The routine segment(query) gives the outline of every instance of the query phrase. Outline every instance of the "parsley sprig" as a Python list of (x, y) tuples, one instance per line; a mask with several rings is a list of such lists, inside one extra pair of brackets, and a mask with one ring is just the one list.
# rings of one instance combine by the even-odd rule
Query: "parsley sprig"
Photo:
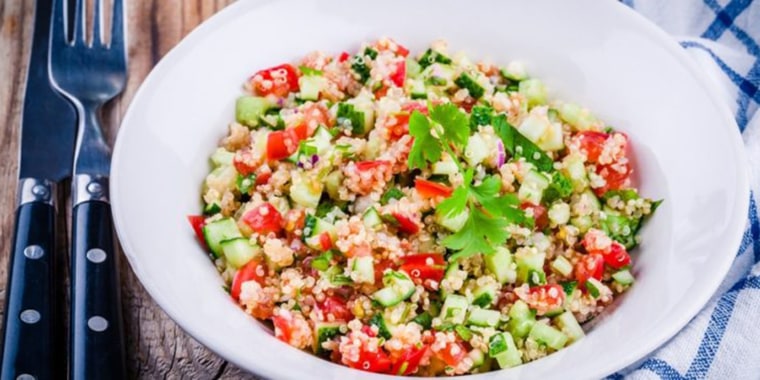
[(467, 212), (467, 218), (462, 228), (455, 233), (446, 237), (442, 242), (444, 246), (456, 252), (450, 257), (450, 261), (479, 254), (492, 254), (496, 247), (505, 243), (509, 236), (506, 227), (511, 224), (533, 225), (533, 220), (525, 215), (519, 207), (519, 201), (514, 194), (500, 195), (501, 181), (496, 176), (486, 176), (477, 184), (473, 183), (474, 172), (472, 168), (464, 169), (455, 152), (463, 152), (469, 139), (470, 129), (469, 116), (455, 105), (449, 103), (430, 107), (429, 117), (417, 111), (410, 116), (409, 129), (414, 141), (408, 157), (409, 168), (423, 168), (440, 160), (444, 152), (453, 159), (463, 177), (463, 184), (456, 188), (452, 195), (438, 205), (437, 212), (447, 219), (457, 217)]

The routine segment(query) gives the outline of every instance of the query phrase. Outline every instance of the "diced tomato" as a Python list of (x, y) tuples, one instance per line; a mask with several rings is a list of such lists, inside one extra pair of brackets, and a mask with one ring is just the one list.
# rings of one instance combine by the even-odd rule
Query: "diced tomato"
[(415, 283), (420, 284), (425, 284), (427, 280), (434, 281), (438, 283), (443, 279), (446, 263), (443, 255), (435, 253), (422, 253), (406, 256), (402, 260), (402, 264), (399, 268), (408, 274)]
[(375, 263), (374, 267), (375, 275), (375, 284), (381, 284), (383, 276), (386, 269), (395, 269), (394, 263), (390, 260), (386, 259), (383, 259)]
[(346, 321), (353, 319), (353, 315), (349, 309), (345, 300), (339, 297), (335, 296), (326, 296), (324, 301), (318, 303), (318, 306), (328, 321), (328, 315), (332, 315), (335, 320)]
[(594, 189), (594, 192), (599, 196), (601, 196), (608, 191), (621, 189), (625, 187), (629, 184), (629, 179), (632, 172), (630, 165), (627, 163), (622, 164), (618, 163), (617, 164), (607, 165), (598, 165), (596, 171), (605, 181), (605, 185)]
[(275, 337), (289, 344), (292, 333), (292, 328), (290, 319), (284, 316), (280, 315), (274, 315), (272, 318), (275, 330)]
[(268, 134), (267, 141), (267, 158), (270, 160), (280, 160), (289, 157), (298, 150), (298, 144), (309, 136), (307, 124), (300, 124), (282, 131), (275, 131)]
[(542, 315), (550, 311), (558, 309), (564, 304), (565, 298), (565, 293), (563, 288), (557, 284), (549, 284), (545, 285), (531, 287), (528, 292), (527, 296), (524, 300), (531, 308), (536, 309), (538, 314)]
[(396, 44), (397, 48), (396, 50), (396, 54), (401, 56), (406, 57), (408, 56), (410, 51), (408, 49), (401, 45), (397, 43)]
[(236, 170), (239, 174), (243, 176), (247, 176), (255, 172), (257, 168), (256, 161), (253, 156), (251, 150), (247, 147), (236, 152), (233, 160), (233, 164)]
[(384, 166), (389, 166), (390, 162), (389, 161), (381, 160), (376, 160), (372, 161), (366, 161), (356, 162), (356, 168), (360, 171), (366, 171), (370, 170)]
[(274, 206), (267, 202), (266, 202), (248, 211), (247, 213), (243, 215), (242, 220), (245, 223), (254, 231), (261, 234), (278, 233), (281, 231), (283, 222), (281, 214), (279, 212)]
[(346, 363), (349, 367), (377, 373), (388, 373), (392, 364), (388, 355), (381, 347), (375, 352), (370, 352), (366, 350), (362, 350), (357, 361), (355, 362), (348, 362)]
[(342, 52), (339, 56), (338, 60), (339, 62), (343, 62), (347, 61), (350, 57), (349, 53), (346, 52)]
[(330, 234), (327, 232), (325, 232), (319, 235), (319, 242), (322, 249), (322, 250), (326, 251), (330, 249), (332, 246), (332, 240)]
[(203, 245), (203, 246), (207, 251), (207, 247), (204, 234), (203, 233), (203, 227), (205, 224), (205, 217), (201, 215), (188, 215), (187, 218), (193, 229), (199, 242)]
[(414, 374), (418, 369), (420, 362), (427, 352), (429, 348), (426, 344), (419, 347), (411, 347), (405, 350), (393, 365), (390, 374), (395, 375), (404, 376)]
[(281, 97), (286, 97), (290, 92), (299, 91), (298, 76), (296, 69), (291, 64), (284, 64), (267, 69), (262, 70), (253, 75), (250, 80), (257, 94), (264, 96), (272, 94)]
[(383, 84), (379, 89), (374, 92), (375, 98), (377, 100), (378, 100), (386, 96), (389, 89), (389, 86)]
[(264, 283), (267, 270), (265, 265), (260, 259), (253, 259), (239, 269), (233, 279), (232, 285), (230, 289), (230, 293), (234, 300), (238, 300), (241, 292), (241, 287), (244, 282), (253, 280), (263, 285)]
[(536, 205), (532, 203), (528, 202), (523, 202), (520, 207), (524, 210), (532, 209), (532, 211), (534, 222), (534, 229), (540, 231), (547, 227), (548, 223), (549, 223), (547, 210), (544, 206), (540, 205)]
[(418, 224), (413, 221), (412, 219), (407, 216), (400, 213), (392, 213), (392, 214), (398, 223), (398, 228), (401, 232), (409, 234), (415, 234), (419, 232), (419, 228)]
[(268, 183), (268, 182), (271, 177), (272, 173), (271, 171), (266, 171), (268, 172), (261, 173), (256, 176), (256, 180), (255, 183), (256, 185), (260, 185)]
[(602, 255), (597, 253), (591, 253), (582, 257), (575, 266), (575, 277), (579, 284), (579, 285), (583, 286), (589, 278), (601, 279), (604, 272), (604, 259)]
[(605, 263), (611, 267), (617, 269), (619, 269), (628, 265), (631, 263), (631, 258), (623, 245), (615, 241), (614, 240), (608, 252), (602, 253)]
[(588, 162), (594, 163), (598, 162), (599, 157), (602, 153), (605, 142), (609, 136), (609, 134), (595, 131), (581, 131), (576, 134), (575, 139), (577, 139), (581, 149), (586, 152)]
[(408, 127), (410, 114), (407, 112), (402, 112), (392, 116), (394, 121), (391, 123), (386, 124), (391, 140), (397, 140), (409, 133)]
[(392, 75), (389, 77), (390, 81), (398, 87), (403, 87), (405, 82), (406, 74), (406, 63), (404, 60), (400, 60), (396, 65), (396, 67)]
[(436, 353), (438, 357), (448, 365), (454, 367), (458, 365), (463, 358), (467, 355), (467, 351), (463, 345), (457, 342), (452, 342), (447, 344), (444, 348)]
[(427, 198), (438, 197), (448, 197), (453, 193), (453, 189), (449, 187), (439, 183), (417, 178), (419, 179), (415, 179), (415, 188), (420, 195)]
[(405, 111), (412, 112), (416, 110), (426, 115), (427, 115), (429, 111), (428, 110), (427, 104), (420, 102), (409, 102), (402, 105), (401, 109)]

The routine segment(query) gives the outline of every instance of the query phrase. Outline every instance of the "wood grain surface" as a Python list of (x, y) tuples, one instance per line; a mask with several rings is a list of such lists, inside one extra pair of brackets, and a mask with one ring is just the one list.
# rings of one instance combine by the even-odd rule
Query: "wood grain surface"
[[(121, 256), (122, 297), (128, 347), (127, 356), (130, 378), (151, 379), (252, 379), (252, 377), (216, 355), (188, 336), (157, 306), (138, 281), (125, 259)], [(0, 0), (0, 148), (0, 261), (0, 302), (4, 302), (7, 273), (7, 263), (11, 243), (17, 178), (20, 116), (25, 85), (24, 81), (31, 42), (35, 0)], [(177, 43), (203, 21), (229, 4), (233, 0), (125, 0), (127, 4), (129, 40), (129, 79), (123, 95), (105, 108), (104, 127), (109, 143), (113, 144), (121, 117), (139, 86), (154, 65)]]

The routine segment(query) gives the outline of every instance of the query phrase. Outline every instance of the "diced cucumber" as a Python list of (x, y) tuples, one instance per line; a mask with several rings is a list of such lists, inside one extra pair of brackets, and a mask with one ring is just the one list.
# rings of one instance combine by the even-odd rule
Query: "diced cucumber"
[(305, 75), (298, 78), (299, 86), (300, 90), (299, 97), (304, 100), (311, 100), (315, 101), (318, 100), (320, 92), (324, 89), (327, 84), (327, 80), (323, 76), (309, 75)]
[(454, 174), (460, 172), (456, 164), (453, 160), (447, 159), (443, 160), (433, 163), (432, 170), (433, 174), (442, 175), (449, 175)]
[(230, 239), (242, 237), (237, 225), (233, 218), (225, 218), (206, 224), (202, 229), (204, 237), (209, 248), (211, 250), (215, 257), (219, 257), (223, 253), (221, 247), (221, 242)]
[(495, 327), (499, 322), (501, 315), (500, 311), (484, 309), (475, 307), (470, 310), (467, 320), (467, 325), (473, 325), (485, 327)]
[(330, 352), (321, 347), (323, 343), (341, 334), (341, 328), (346, 325), (342, 322), (317, 322), (314, 329), (314, 343), (313, 350), (316, 355), (323, 355)]
[(537, 112), (531, 112), (527, 117), (526, 116), (517, 128), (520, 133), (534, 143), (538, 143), (542, 137), (546, 134), (547, 130), (551, 127), (551, 123), (545, 115)]
[(465, 159), (469, 165), (473, 167), (482, 162), (488, 157), (490, 151), (486, 142), (482, 136), (478, 133), (474, 133), (469, 139), (467, 145), (465, 149)]
[(547, 93), (544, 84), (540, 80), (536, 79), (527, 79), (519, 82), (519, 92), (525, 96), (528, 101), (528, 106), (532, 107), (545, 104), (547, 99)]
[(239, 268), (243, 266), (260, 253), (260, 247), (250, 243), (249, 239), (245, 238), (235, 238), (223, 241), (220, 244), (221, 249), (228, 263), (234, 268)]
[(221, 210), (220, 200), (215, 200), (211, 202), (206, 204), (204, 208), (204, 214), (208, 215), (212, 215), (220, 212)]
[(584, 216), (580, 217), (575, 217), (570, 220), (570, 224), (577, 228), (582, 233), (584, 233), (593, 226), (593, 221), (590, 216)]
[(291, 177), (290, 198), (299, 205), (309, 208), (316, 208), (318, 205), (320, 200), (324, 185), (320, 182), (311, 177), (305, 172), (296, 172)]
[(537, 342), (545, 345), (555, 350), (558, 350), (564, 347), (567, 343), (569, 339), (565, 334), (553, 327), (543, 323), (535, 323), (532, 328), (529, 335), (532, 338)]
[(591, 114), (589, 110), (572, 103), (563, 103), (558, 109), (559, 114), (562, 119), (577, 131), (583, 131), (592, 129), (594, 125), (598, 123), (597, 119)]
[(337, 230), (332, 224), (320, 218), (318, 218), (311, 214), (307, 214), (305, 218), (303, 232), (303, 239), (307, 246), (316, 250), (323, 250), (320, 240), (320, 236), (324, 233), (327, 233), (330, 237), (331, 241), (337, 240)]
[(410, 94), (411, 99), (427, 99), (427, 89), (422, 79), (413, 79), (408, 81), (407, 82), (408, 86), (408, 90)]
[(507, 332), (502, 332), (491, 337), (489, 344), (489, 356), (495, 359), (499, 365), (500, 369), (509, 368), (522, 364), (522, 357), (521, 353), (517, 348), (511, 334)]
[(353, 263), (351, 276), (352, 280), (356, 283), (374, 283), (375, 278), (374, 275), (374, 260), (372, 256), (362, 256), (354, 259)]
[(378, 330), (378, 336), (388, 340), (392, 337), (391, 333), (388, 328), (382, 313), (376, 313), (369, 321), (370, 326), (377, 326)]
[(628, 269), (624, 269), (619, 271), (612, 274), (612, 279), (613, 277), (614, 281), (622, 285), (629, 285), (633, 283), (634, 282), (634, 278), (630, 271)]
[(558, 122), (550, 122), (548, 127), (537, 143), (537, 144), (542, 150), (549, 151), (556, 151), (564, 149), (564, 141), (563, 136), (562, 125)]
[[(456, 274), (460, 269), (460, 264), (457, 261), (449, 263), (442, 280), (446, 280), (450, 281)], [(442, 287), (439, 291), (441, 299), (445, 299), (449, 293)]]
[(323, 126), (318, 127), (313, 136), (309, 141), (311, 142), (313, 146), (317, 148), (317, 154), (324, 155), (332, 146), (331, 139), (332, 141), (332, 136), (330, 132)]
[(567, 224), (570, 218), (570, 206), (566, 203), (562, 202), (558, 202), (553, 204), (550, 208), (548, 212), (548, 217), (551, 222), (557, 225), (562, 225)]
[(355, 98), (340, 104), (339, 103), (337, 113), (338, 123), (350, 129), (353, 135), (362, 135), (368, 131), (371, 127), (374, 119), (374, 115), (371, 103), (367, 106), (366, 102), (353, 101), (359, 98)]
[(441, 311), (440, 318), (445, 321), (456, 324), (462, 324), (465, 320), (469, 304), (467, 300), (464, 296), (453, 294), (449, 294), (444, 301)]
[(255, 127), (259, 125), (259, 118), (264, 115), (266, 111), (273, 107), (273, 103), (268, 99), (263, 97), (247, 96), (242, 96), (237, 99), (235, 113), (237, 122), (250, 127)]
[(496, 247), (495, 252), (490, 255), (484, 255), (485, 264), (487, 271), (493, 274), (497, 281), (502, 284), (509, 283), (515, 283), (517, 276), (516, 270), (513, 266), (513, 259), (512, 255), (508, 249), (504, 247)]
[(536, 275), (545, 279), (545, 274), (543, 270), (546, 253), (538, 252), (529, 252), (516, 256), (517, 272), (517, 279), (521, 282), (534, 282), (537, 280), (533, 277)]
[(452, 216), (445, 216), (440, 213), (436, 211), (435, 216), (436, 223), (447, 229), (452, 232), (456, 232), (462, 229), (467, 220), (469, 216), (469, 212), (466, 208), (464, 211), (456, 215)]
[(510, 318), (508, 322), (508, 327), (511, 333), (516, 337), (521, 338), (528, 335), (536, 322), (535, 314), (524, 301), (518, 300), (511, 307), (508, 314)]
[(497, 297), (497, 290), (495, 285), (491, 283), (492, 284), (485, 284), (478, 287), (473, 291), (473, 299), (472, 304), (476, 306), (483, 307), (487, 307), (496, 301)]
[(546, 175), (534, 170), (530, 170), (526, 174), (518, 191), (518, 197), (520, 200), (530, 202), (537, 205), (540, 204), (545, 189), (549, 187), (550, 182)]
[(568, 276), (572, 273), (573, 267), (571, 263), (563, 256), (558, 256), (551, 264), (551, 268), (560, 274), (564, 276)]
[(455, 71), (453, 67), (445, 64), (436, 63), (426, 68), (422, 73), (422, 77), (424, 78), (426, 85), (447, 88), (454, 86), (454, 79)]
[(566, 295), (566, 299), (571, 299), (574, 292), (577, 288), (577, 284), (578, 285), (577, 281), (568, 281), (564, 282), (559, 283), (562, 287)]
[(603, 290), (607, 287), (602, 282), (592, 277), (587, 280), (585, 284), (589, 294), (595, 299), (600, 297)]
[(381, 227), (383, 223), (381, 218), (375, 207), (371, 207), (365, 211), (363, 215), (363, 222), (365, 226), (370, 229), (377, 229)]
[(518, 61), (512, 61), (505, 67), (500, 70), (500, 74), (507, 79), (514, 81), (521, 81), (527, 78), (527, 74), (526, 69), (523, 63)]
[(419, 64), (423, 69), (426, 68), (434, 63), (449, 64), (453, 61), (450, 58), (443, 54), (439, 52), (432, 49), (428, 49), (421, 57), (418, 61)]
[(420, 64), (415, 60), (411, 57), (407, 57), (406, 60), (406, 74), (407, 78), (417, 78), (420, 74), (422, 70), (422, 68)]
[(415, 285), (409, 277), (402, 272), (394, 271), (389, 271), (384, 274), (383, 278), (384, 288), (381, 289), (372, 294), (372, 298), (383, 306), (386, 307), (391, 307), (411, 297), (415, 290)]
[(474, 349), (468, 353), (468, 357), (472, 360), (473, 366), (474, 367), (481, 366), (485, 361), (485, 354), (479, 349)]
[(331, 199), (336, 200), (340, 200), (339, 191), (342, 184), (343, 179), (343, 175), (341, 170), (335, 170), (327, 175), (324, 179), (324, 181), (327, 192)]
[(454, 80), (455, 84), (459, 87), (468, 90), (470, 96), (475, 99), (478, 99), (484, 95), (485, 89), (477, 82), (475, 78), (469, 74), (464, 71), (461, 75)]
[(582, 328), (574, 316), (572, 312), (566, 311), (554, 319), (555, 323), (561, 330), (564, 334), (568, 336), (570, 342), (574, 342), (579, 340), (585, 336), (585, 334)]
[(563, 161), (563, 168), (562, 170), (572, 182), (575, 192), (581, 192), (588, 188), (589, 183), (582, 156), (575, 154), (569, 154)]
[(232, 165), (234, 159), (235, 153), (227, 151), (224, 147), (218, 147), (211, 156), (210, 159), (214, 167), (226, 165)]
[(432, 317), (430, 313), (431, 312), (426, 311), (416, 316), (412, 319), (412, 322), (419, 324), (423, 329), (430, 329), (430, 328), (432, 324)]

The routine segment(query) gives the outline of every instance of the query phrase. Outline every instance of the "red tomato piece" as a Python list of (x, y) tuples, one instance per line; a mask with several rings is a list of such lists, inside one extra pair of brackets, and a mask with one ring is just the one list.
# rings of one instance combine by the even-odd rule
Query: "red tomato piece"
[(379, 348), (376, 352), (370, 352), (366, 350), (362, 350), (359, 355), (358, 361), (354, 362), (348, 362), (347, 365), (353, 368), (378, 373), (388, 373), (391, 368), (392, 364), (388, 355), (384, 350)]
[(257, 175), (255, 183), (256, 185), (260, 185), (268, 183), (269, 179), (270, 179), (272, 174), (271, 171), (269, 171)]
[(520, 207), (521, 209), (526, 210), (531, 209), (535, 223), (534, 224), (534, 229), (540, 231), (547, 227), (549, 222), (548, 218), (548, 214), (546, 208), (541, 205), (536, 205), (532, 203), (528, 202), (523, 202)]
[(598, 162), (599, 157), (602, 153), (605, 142), (609, 136), (609, 134), (595, 131), (583, 131), (577, 133), (575, 137), (578, 141), (581, 149), (586, 152), (588, 162), (594, 163)]
[(332, 240), (329, 233), (325, 232), (319, 235), (319, 242), (322, 249), (322, 250), (326, 251), (330, 249), (332, 246)]
[(267, 271), (265, 265), (258, 259), (253, 259), (238, 270), (233, 279), (232, 285), (230, 289), (230, 293), (234, 300), (239, 300), (242, 283), (253, 280), (263, 285)]
[(403, 257), (400, 269), (408, 274), (415, 283), (420, 284), (424, 284), (428, 280), (439, 283), (443, 278), (446, 266), (445, 260), (441, 254), (433, 253), (421, 253)]
[(290, 92), (299, 91), (298, 78), (296, 68), (289, 64), (284, 64), (267, 69), (262, 70), (253, 75), (250, 80), (257, 94), (264, 96), (272, 94), (281, 97), (286, 97)]
[(275, 315), (271, 318), (275, 329), (275, 336), (279, 339), (289, 344), (292, 333), (292, 328), (289, 319), (281, 315)]
[(251, 150), (246, 148), (236, 152), (233, 160), (233, 164), (237, 172), (243, 176), (247, 176), (255, 172), (257, 168), (256, 161), (253, 157)]
[(453, 193), (453, 189), (449, 187), (439, 183), (417, 178), (419, 179), (415, 179), (415, 188), (421, 196), (429, 198), (436, 197), (448, 197)]
[(378, 168), (383, 166), (390, 165), (390, 161), (380, 160), (377, 160), (373, 161), (365, 161), (357, 162), (355, 163), (356, 167), (359, 171), (366, 171)]
[(403, 87), (405, 82), (406, 74), (406, 64), (404, 60), (400, 60), (396, 65), (396, 67), (392, 75), (389, 77), (390, 81), (398, 87)]
[(307, 124), (301, 124), (283, 131), (275, 131), (268, 134), (267, 141), (267, 158), (270, 160), (280, 160), (288, 157), (297, 151), (299, 142), (309, 137)]
[(188, 215), (187, 218), (193, 229), (199, 242), (203, 245), (204, 249), (207, 249), (207, 247), (204, 234), (202, 229), (205, 224), (205, 217), (201, 215)]
[(248, 225), (252, 230), (260, 234), (277, 233), (281, 232), (283, 221), (282, 216), (274, 206), (267, 202), (266, 202), (250, 210), (243, 216), (242, 221)]
[(377, 100), (378, 100), (386, 96), (389, 89), (389, 88), (387, 85), (383, 84), (379, 89), (374, 92), (375, 98)]
[(443, 349), (437, 352), (437, 356), (449, 366), (453, 367), (458, 365), (463, 358), (467, 355), (467, 351), (463, 345), (457, 342), (453, 342), (447, 344)]
[(601, 196), (608, 191), (622, 189), (628, 185), (630, 176), (632, 172), (630, 165), (627, 163), (622, 164), (618, 163), (617, 164), (607, 165), (598, 165), (596, 171), (605, 181), (605, 185), (594, 189), (594, 192), (599, 196)]
[(631, 258), (623, 245), (615, 241), (614, 240), (608, 252), (602, 253), (605, 263), (611, 267), (617, 269), (619, 269), (628, 265), (631, 263)]
[(392, 213), (392, 214), (398, 223), (398, 227), (399, 231), (409, 234), (415, 234), (419, 232), (419, 228), (418, 224), (413, 221), (412, 219), (407, 216), (400, 213)]
[(397, 43), (396, 44), (397, 48), (396, 49), (396, 54), (402, 56), (402, 57), (406, 57), (408, 56), (410, 51), (408, 49), (401, 45)]
[(604, 272), (604, 259), (602, 255), (597, 253), (591, 253), (582, 257), (575, 266), (575, 277), (580, 286), (584, 285), (589, 278), (601, 279)]
[(394, 263), (390, 260), (386, 259), (383, 259), (378, 262), (376, 262), (374, 266), (375, 276), (375, 284), (381, 284), (383, 276), (386, 269), (394, 269), (395, 267)]
[(429, 348), (426, 344), (421, 347), (411, 347), (404, 351), (399, 358), (393, 365), (390, 374), (403, 376), (410, 375), (417, 372), (420, 362), (427, 352)]
[(564, 304), (565, 298), (565, 294), (564, 290), (560, 285), (554, 284), (546, 284), (548, 285), (535, 286), (530, 288), (527, 296), (524, 300), (531, 308), (536, 309), (538, 314), (542, 315), (550, 311), (558, 309)]
[(346, 52), (342, 52), (339, 56), (338, 60), (339, 62), (343, 62), (347, 61), (350, 57), (349, 53)]
[(335, 296), (326, 296), (324, 301), (318, 303), (318, 307), (323, 313), (326, 320), (329, 320), (328, 315), (332, 315), (335, 320), (346, 321), (353, 319), (353, 315), (349, 309), (345, 300), (339, 297)]
[(387, 129), (388, 129), (391, 140), (397, 140), (410, 132), (408, 128), (410, 113), (404, 112), (393, 115), (394, 121), (386, 125)]
[(372, 251), (370, 245), (365, 243), (366, 244), (363, 244), (352, 246), (346, 254), (347, 257), (357, 257), (368, 256), (372, 255)]

